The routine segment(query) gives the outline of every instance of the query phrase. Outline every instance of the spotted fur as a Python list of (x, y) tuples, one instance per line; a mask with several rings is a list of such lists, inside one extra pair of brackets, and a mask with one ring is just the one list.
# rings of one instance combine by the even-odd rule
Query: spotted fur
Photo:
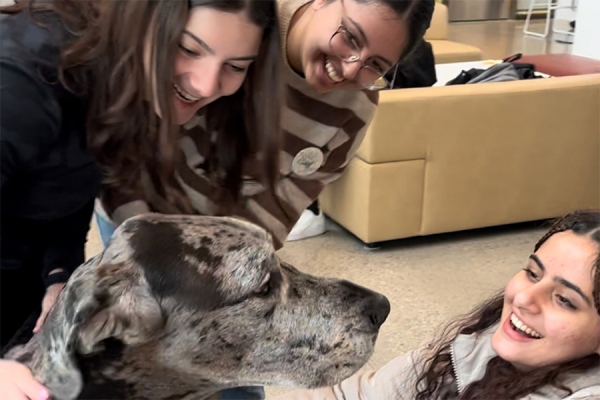
[(254, 385), (281, 385), (297, 387), (315, 387), (334, 384), (356, 372), (371, 357), (379, 329), (389, 313), (389, 302), (384, 296), (346, 281), (320, 278), (304, 274), (279, 260), (275, 253), (270, 236), (258, 226), (230, 218), (198, 216), (169, 216), (150, 214), (128, 220), (118, 229), (106, 250), (77, 269), (67, 284), (42, 329), (28, 344), (14, 349), (7, 357), (26, 363), (57, 400), (126, 398), (145, 399), (202, 399), (224, 388)]

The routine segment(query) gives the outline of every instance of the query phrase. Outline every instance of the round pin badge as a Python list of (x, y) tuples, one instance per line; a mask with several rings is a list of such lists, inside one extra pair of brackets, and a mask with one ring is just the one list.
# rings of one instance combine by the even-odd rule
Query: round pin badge
[(306, 176), (314, 173), (322, 166), (324, 158), (323, 152), (318, 148), (314, 147), (310, 147), (304, 149), (297, 153), (293, 160), (292, 165), (292, 171), (296, 174), (300, 176)]

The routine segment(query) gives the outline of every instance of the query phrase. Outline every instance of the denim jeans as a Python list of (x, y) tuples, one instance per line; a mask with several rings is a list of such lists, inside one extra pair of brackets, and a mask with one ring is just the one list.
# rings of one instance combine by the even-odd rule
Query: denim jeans
[(102, 242), (104, 247), (106, 247), (110, 239), (114, 233), (116, 229), (112, 222), (106, 220), (103, 216), (96, 212), (95, 213), (96, 221)]
[(238, 388), (233, 388), (224, 390), (220, 392), (221, 400), (263, 400), (265, 397), (264, 387), (240, 387)]
[[(221, 400), (263, 400), (265, 397), (264, 387), (240, 387), (238, 388), (233, 388), (224, 390), (220, 392)], [(116, 229), (112, 222), (109, 221), (99, 214), (95, 213), (96, 220), (104, 248), (107, 246), (108, 242), (113, 235)]]

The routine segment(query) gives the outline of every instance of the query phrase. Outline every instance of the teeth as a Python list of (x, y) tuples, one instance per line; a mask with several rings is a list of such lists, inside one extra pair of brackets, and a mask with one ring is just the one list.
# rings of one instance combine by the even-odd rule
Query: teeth
[(176, 84), (174, 83), (173, 85), (176, 93), (180, 99), (181, 99), (185, 102), (190, 103), (200, 100), (200, 98), (197, 98), (192, 96), (186, 92), (180, 87)]
[(344, 78), (339, 76), (337, 72), (331, 63), (328, 57), (326, 57), (325, 60), (325, 67), (328, 75), (331, 80), (337, 83), (341, 82)]
[(526, 325), (520, 320), (517, 318), (515, 314), (512, 314), (510, 318), (511, 321), (514, 326), (519, 330), (525, 333), (530, 336), (537, 338), (541, 338), (543, 336), (536, 331)]

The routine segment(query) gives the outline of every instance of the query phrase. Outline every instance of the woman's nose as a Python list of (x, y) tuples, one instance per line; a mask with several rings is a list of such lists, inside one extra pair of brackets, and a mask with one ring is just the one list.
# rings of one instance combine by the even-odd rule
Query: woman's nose
[(514, 305), (522, 311), (532, 314), (538, 314), (541, 310), (541, 303), (543, 292), (542, 288), (535, 285), (521, 291), (516, 294), (513, 301)]
[(189, 81), (192, 91), (190, 94), (196, 97), (206, 98), (215, 96), (218, 92), (219, 88), (220, 70), (220, 66), (204, 66), (200, 68), (192, 74)]
[(362, 67), (362, 65), (359, 60), (358, 62), (347, 63), (343, 63), (342, 66), (342, 71), (344, 79), (351, 80), (356, 80), (356, 78), (358, 74)]

